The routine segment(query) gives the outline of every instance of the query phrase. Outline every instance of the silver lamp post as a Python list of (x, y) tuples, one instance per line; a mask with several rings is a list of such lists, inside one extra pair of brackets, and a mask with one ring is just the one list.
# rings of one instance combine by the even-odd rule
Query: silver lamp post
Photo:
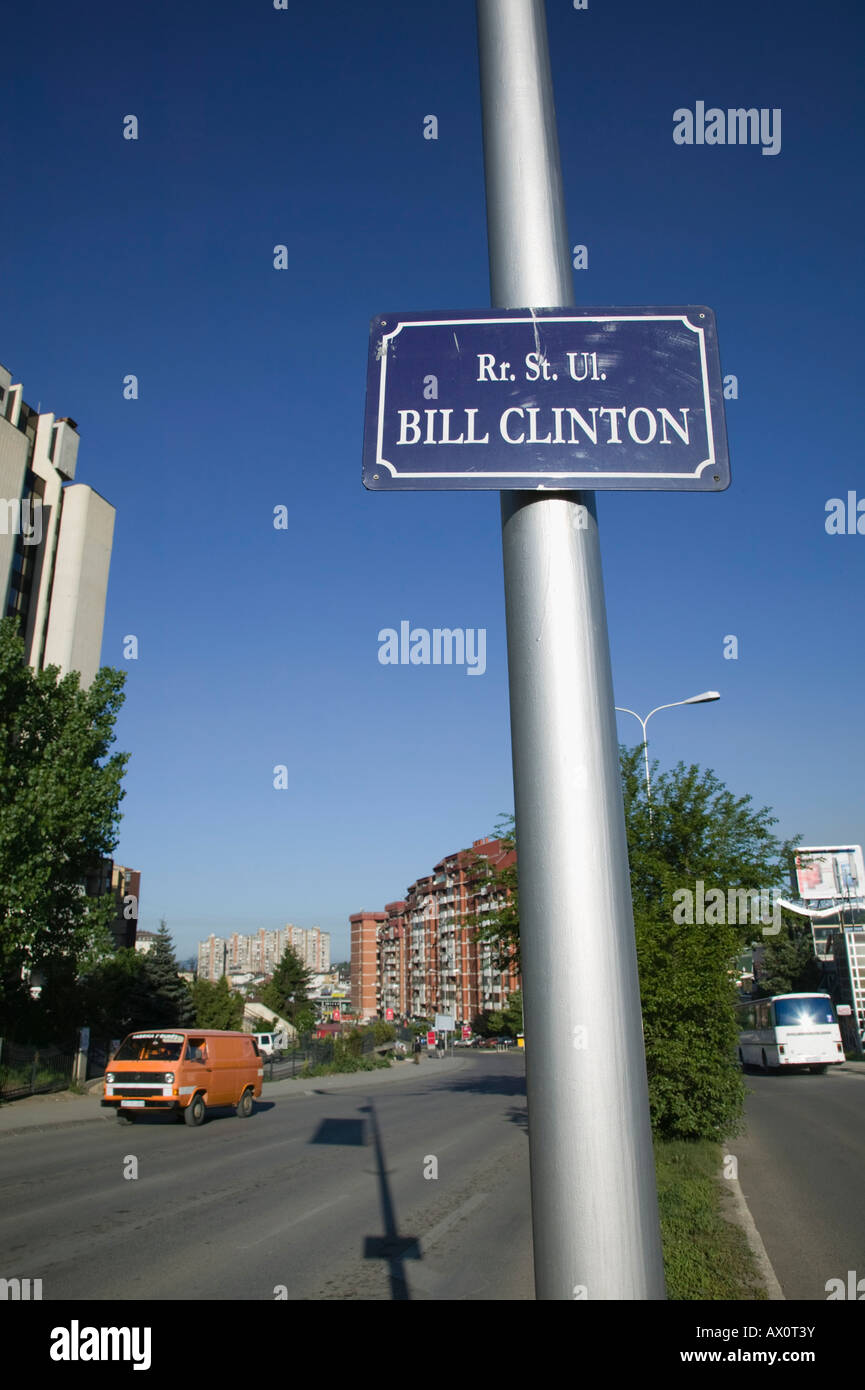
[(648, 755), (647, 724), (652, 715), (664, 709), (690, 704), (710, 702), (720, 699), (719, 692), (707, 691), (684, 700), (662, 705), (652, 710), (645, 718), (641, 718), (636, 712), (625, 707), (614, 707), (617, 711), (631, 714), (637, 719), (641, 726), (643, 734), (643, 739), (650, 825), (652, 821), (650, 771)]

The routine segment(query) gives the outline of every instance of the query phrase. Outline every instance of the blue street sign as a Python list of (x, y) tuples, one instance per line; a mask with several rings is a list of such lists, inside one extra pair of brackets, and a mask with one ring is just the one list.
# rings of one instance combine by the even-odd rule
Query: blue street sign
[(490, 489), (559, 490), (634, 489), (722, 491), (730, 482), (721, 375), (714, 313), (704, 306), (664, 308), (526, 309), (382, 314), (372, 321), (368, 365), (363, 469), (363, 484), (372, 490)]

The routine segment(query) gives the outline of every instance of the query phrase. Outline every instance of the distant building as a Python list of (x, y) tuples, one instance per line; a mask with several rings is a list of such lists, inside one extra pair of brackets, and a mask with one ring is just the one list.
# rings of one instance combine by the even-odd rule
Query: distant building
[(117, 905), (117, 913), (112, 928), (118, 946), (133, 948), (137, 945), (140, 889), (141, 872), (113, 863), (111, 879)]
[(197, 970), (198, 978), (215, 982), (226, 973), (227, 957), (227, 943), (225, 939), (211, 934), (206, 941), (198, 943), (198, 961)]
[(361, 1017), (385, 1017), (391, 1008), (395, 1017), (430, 1018), (439, 1012), (469, 1023), (479, 1014), (504, 1008), (511, 993), (521, 987), (516, 971), (498, 971), (493, 944), (478, 940), (471, 918), (480, 925), (496, 908), (479, 861), (485, 860), (498, 869), (506, 868), (516, 857), (499, 838), (485, 837), (437, 862), (432, 873), (410, 885), (404, 899), (387, 904), (384, 912), (362, 912), (350, 917), (352, 1002)]
[(225, 972), (233, 977), (245, 974), (266, 976), (273, 974), (287, 947), (294, 949), (305, 966), (316, 973), (327, 972), (330, 966), (330, 934), (316, 927), (305, 929), (288, 924), (283, 929), (271, 930), (262, 929), (252, 934), (233, 933), (226, 938), (213, 936), (198, 944), (198, 977), (216, 981)]
[(384, 912), (360, 912), (350, 916), (351, 946), (351, 1008), (362, 1021), (378, 1016), (378, 929), (387, 919)]
[(137, 933), (135, 944), (136, 951), (143, 954), (147, 954), (153, 947), (157, 939), (157, 934), (150, 931), (142, 930)]
[(116, 913), (109, 925), (116, 949), (136, 947), (140, 888), (140, 872), (115, 864), (111, 858), (106, 857), (98, 860), (86, 877), (84, 886), (87, 896), (100, 897), (113, 892), (116, 905)]
[(63, 674), (78, 670), (82, 688), (89, 686), (99, 668), (115, 509), (91, 487), (75, 482), (79, 439), (75, 420), (38, 412), (23, 401), (21, 384), (13, 384), (10, 372), (0, 364), (0, 616), (17, 617), (28, 664), (37, 671), (54, 664)]

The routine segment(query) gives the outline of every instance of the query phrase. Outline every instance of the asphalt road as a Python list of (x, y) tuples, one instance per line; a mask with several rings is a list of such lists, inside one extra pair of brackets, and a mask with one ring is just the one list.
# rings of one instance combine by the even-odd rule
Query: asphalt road
[(747, 1135), (727, 1143), (725, 1151), (737, 1156), (740, 1184), (786, 1299), (827, 1300), (826, 1282), (834, 1277), (846, 1280), (849, 1269), (865, 1280), (865, 1201), (862, 1194), (865, 1171), (865, 1077), (851, 1073), (765, 1075), (747, 1073)]
[(273, 1299), (279, 1295), (295, 1300), (527, 1300), (533, 1297), (524, 1057), (511, 1054), (469, 1053), (455, 1066), (425, 1060), (381, 1084), (363, 1082), (318, 1095), (279, 1097), (292, 1082), (266, 1087), (251, 1119), (214, 1116), (198, 1130), (157, 1117), (125, 1125), (105, 1111), (97, 1121), (0, 1137), (0, 1271), (5, 1277), (42, 1278), (42, 1300)]
[[(125, 1126), (92, 1103), (27, 1102), (2, 1112), (6, 1129), (19, 1116), (47, 1120), (38, 1128), (0, 1134), (0, 1275), (43, 1280), (42, 1300), (274, 1299), (279, 1294), (293, 1300), (533, 1300), (524, 1064), (522, 1055), (468, 1052), (454, 1065), (427, 1061), (385, 1075), (330, 1080), (328, 1094), (298, 1094), (296, 1082), (267, 1086), (251, 1120), (215, 1115), (199, 1130), (157, 1119)], [(865, 1160), (865, 1075), (748, 1075), (747, 1132), (724, 1147), (738, 1158), (740, 1184), (786, 1298), (826, 1301), (828, 1279), (865, 1278), (865, 1204), (860, 1197)], [(50, 1124), (56, 1113), (95, 1116), (87, 1122)]]

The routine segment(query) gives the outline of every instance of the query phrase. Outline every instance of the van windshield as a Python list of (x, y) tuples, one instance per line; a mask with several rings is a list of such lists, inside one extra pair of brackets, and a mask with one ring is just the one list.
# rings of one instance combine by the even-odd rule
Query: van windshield
[(153, 1033), (134, 1034), (127, 1037), (114, 1056), (114, 1061), (175, 1062), (180, 1058), (184, 1040), (183, 1035), (175, 1033)]

